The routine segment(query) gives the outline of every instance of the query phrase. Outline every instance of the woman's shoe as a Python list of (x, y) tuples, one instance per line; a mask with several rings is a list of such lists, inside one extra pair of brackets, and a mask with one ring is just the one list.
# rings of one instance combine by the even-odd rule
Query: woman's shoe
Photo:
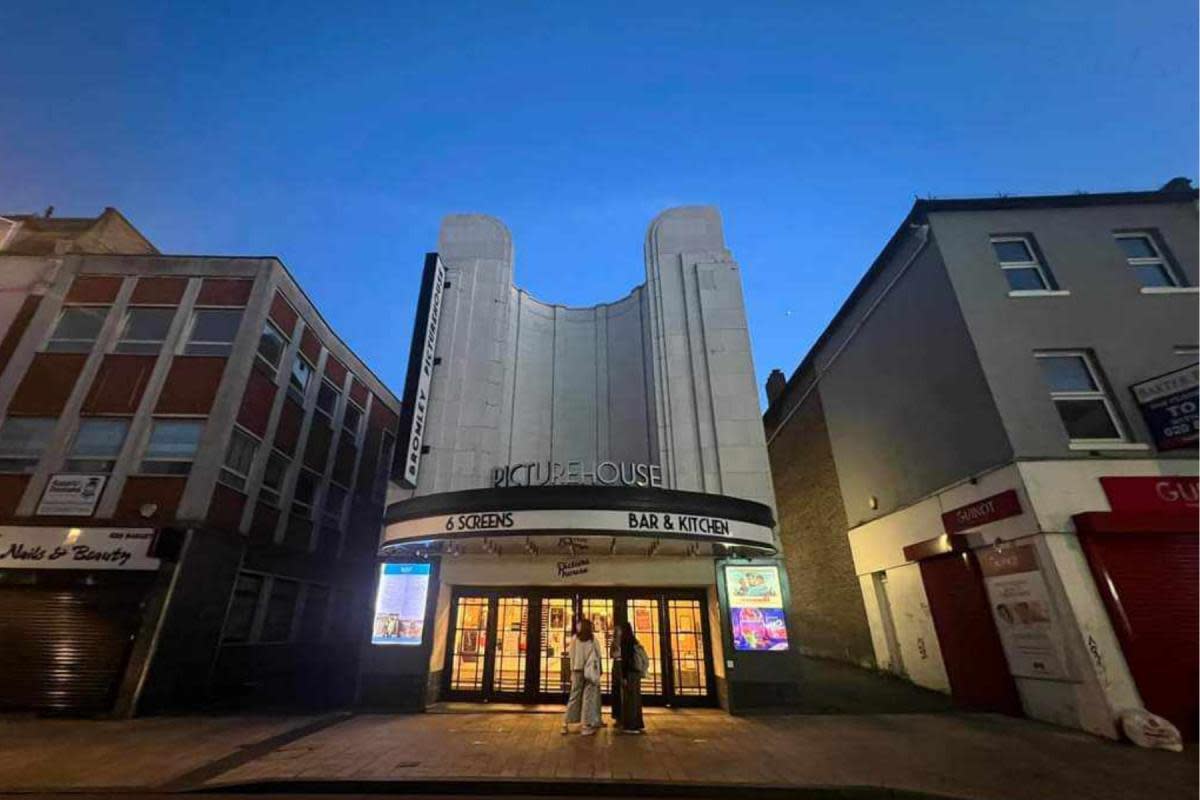
[(568, 724), (564, 723), (561, 730), (562, 735), (567, 735), (571, 732)]
[(581, 730), (581, 736), (591, 736), (596, 734), (597, 730), (596, 728), (588, 727), (583, 727)]

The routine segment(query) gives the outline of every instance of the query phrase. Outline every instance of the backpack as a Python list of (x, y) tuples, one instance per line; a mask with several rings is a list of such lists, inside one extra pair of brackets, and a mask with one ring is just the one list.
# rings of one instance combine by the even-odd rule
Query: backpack
[(640, 676), (644, 676), (649, 671), (649, 658), (643, 646), (639, 643), (635, 643), (634, 649), (630, 665), (631, 669)]

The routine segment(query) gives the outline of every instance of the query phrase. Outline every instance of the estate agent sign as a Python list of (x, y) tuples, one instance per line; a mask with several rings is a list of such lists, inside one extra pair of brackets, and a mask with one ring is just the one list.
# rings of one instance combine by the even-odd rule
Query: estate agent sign
[(160, 560), (147, 555), (156, 535), (154, 529), (105, 528), (80, 528), (5, 526), (0, 528), (0, 569), (147, 570), (156, 570)]
[(40, 516), (80, 516), (89, 517), (93, 515), (108, 476), (99, 474), (59, 474), (51, 475), (36, 512)]
[(1062, 630), (1058, 623), (1044, 578), (1039, 568), (1034, 547), (1027, 545), (998, 549), (989, 548), (978, 551), (980, 566), (996, 625), (1011, 673), (1015, 676), (1064, 680), (1069, 680), (1066, 657), (1062, 647)]
[(1200, 383), (1200, 365), (1193, 365), (1132, 385), (1131, 389), (1141, 409), (1142, 414), (1160, 451), (1179, 449), (1197, 445), (1200, 428), (1200, 405), (1198, 401), (1198, 387)]

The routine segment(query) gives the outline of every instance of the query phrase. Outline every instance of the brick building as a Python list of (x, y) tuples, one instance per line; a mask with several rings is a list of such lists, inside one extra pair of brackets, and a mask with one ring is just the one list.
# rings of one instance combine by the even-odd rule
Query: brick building
[(163, 255), (111, 208), (95, 219), (59, 220), (21, 215), (0, 217), (0, 275), (10, 282), (0, 348), (0, 549), (0, 708), (129, 714), (199, 706), (219, 701), (345, 702), (354, 696), (359, 642), (367, 629), (378, 537), (399, 415), (399, 401), (335, 334), (278, 259)]

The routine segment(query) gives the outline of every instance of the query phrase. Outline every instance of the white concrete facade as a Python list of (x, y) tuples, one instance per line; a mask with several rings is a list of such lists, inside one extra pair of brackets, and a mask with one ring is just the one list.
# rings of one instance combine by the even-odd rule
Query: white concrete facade
[[(1116, 721), (1122, 711), (1143, 705), (1070, 519), (1080, 512), (1112, 510), (1098, 480), (1102, 476), (1198, 475), (1197, 462), (1174, 459), (1116, 460), (1091, 461), (1069, 460), (1019, 461), (951, 486), (904, 508), (851, 529), (849, 536), (877, 659), (882, 668), (891, 664), (918, 685), (949, 693), (950, 689), (918, 564), (907, 560), (902, 549), (942, 534), (942, 513), (1011, 489), (1017, 491), (1024, 513), (993, 522), (963, 534), (974, 549), (1019, 542), (1034, 545), (1063, 637), (1070, 681), (1014, 677), (1027, 716), (1117, 739)], [(877, 573), (886, 575), (887, 593), (895, 634), (890, 645), (886, 612), (879, 600)]]
[(489, 487), (492, 467), (537, 460), (622, 461), (661, 464), (666, 488), (726, 495), (774, 505), (738, 267), (724, 243), (719, 215), (715, 208), (696, 206), (666, 210), (652, 222), (645, 241), (646, 283), (616, 302), (576, 309), (539, 301), (514, 285), (512, 239), (500, 221), (481, 215), (452, 215), (444, 220), (437, 249), (447, 274), (442, 307), (425, 445), (416, 495)]

